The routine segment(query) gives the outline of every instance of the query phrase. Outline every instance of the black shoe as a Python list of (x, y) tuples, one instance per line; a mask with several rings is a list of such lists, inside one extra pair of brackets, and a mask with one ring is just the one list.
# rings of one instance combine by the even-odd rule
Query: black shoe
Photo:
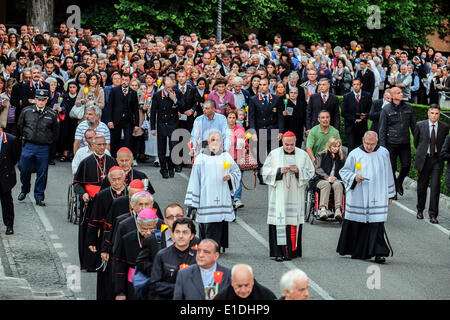
[(258, 176), (260, 186), (261, 185), (267, 185), (263, 180), (262, 176)]
[(55, 165), (56, 164), (53, 160), (49, 160), (48, 163), (50, 165)]
[(14, 234), (13, 227), (11, 226), (9, 228), (8, 226), (5, 233), (6, 235), (10, 235)]
[(375, 258), (375, 262), (381, 264), (385, 263), (386, 259), (384, 257), (380, 256), (376, 256)]
[(175, 174), (176, 173), (172, 170), (170, 170), (169, 173), (170, 178), (174, 178)]
[(36, 205), (41, 206), (45, 206), (45, 204), (43, 200), (36, 200)]
[(422, 211), (418, 211), (416, 216), (418, 220), (419, 219), (424, 219), (423, 212)]
[(18, 197), (19, 202), (20, 201), (24, 200), (27, 194), (22, 192), (21, 192)]
[(397, 194), (391, 199), (396, 200), (398, 200), (397, 195)]
[(168, 179), (169, 177), (168, 171), (166, 170), (160, 170), (160, 172), (162, 176), (164, 179)]
[(404, 192), (402, 185), (399, 185), (398, 188), (398, 194), (401, 196), (403, 196)]
[(182, 166), (180, 165), (181, 166), (176, 166), (175, 169), (176, 172), (178, 173), (182, 172)]
[(434, 217), (431, 217), (430, 219), (430, 223), (435, 224), (439, 224), (438, 220)]
[(280, 262), (284, 261), (283, 260), (283, 258), (281, 257), (275, 257), (275, 261)]

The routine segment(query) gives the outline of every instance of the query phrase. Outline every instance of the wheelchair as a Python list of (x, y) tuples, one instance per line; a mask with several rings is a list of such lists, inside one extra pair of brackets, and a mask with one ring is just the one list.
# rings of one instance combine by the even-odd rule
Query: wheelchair
[(79, 223), (81, 207), (80, 199), (79, 195), (75, 192), (73, 183), (70, 183), (69, 186), (67, 196), (67, 218), (70, 223), (77, 224)]
[[(342, 205), (341, 209), (342, 215), (342, 219), (337, 220), (334, 216), (328, 216), (326, 220), (321, 220), (319, 217), (319, 208), (320, 190), (314, 185), (315, 183), (311, 180), (307, 185), (305, 189), (305, 221), (310, 223), (312, 226), (316, 220), (321, 221), (333, 222), (337, 222), (341, 225), (345, 214), (345, 190), (342, 197)], [(328, 210), (335, 210), (334, 201), (334, 192), (332, 188), (331, 190), (329, 198)]]

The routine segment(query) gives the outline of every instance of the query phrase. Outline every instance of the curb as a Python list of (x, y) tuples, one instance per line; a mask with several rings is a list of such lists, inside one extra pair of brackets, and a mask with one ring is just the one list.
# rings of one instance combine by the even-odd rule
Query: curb
[(33, 293), (30, 285), (27, 280), (22, 278), (4, 277), (0, 277), (0, 300), (34, 300)]

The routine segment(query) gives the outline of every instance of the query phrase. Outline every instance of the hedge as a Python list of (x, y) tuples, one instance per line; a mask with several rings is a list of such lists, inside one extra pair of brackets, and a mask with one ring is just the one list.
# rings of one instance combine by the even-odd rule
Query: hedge
[[(430, 106), (418, 104), (411, 104), (414, 110), (416, 121), (417, 122), (428, 119), (427, 112)], [(417, 181), (418, 176), (418, 172), (414, 167), (414, 162), (416, 150), (414, 146), (413, 132), (410, 133), (411, 137), (411, 155), (412, 153), (411, 162), (411, 168), (409, 173), (409, 177)], [(444, 171), (441, 177), (441, 193), (450, 196), (450, 190), (447, 189), (445, 182), (446, 166), (444, 166)], [(340, 128), (340, 134), (344, 145), (347, 145), (347, 140), (345, 134), (345, 128), (344, 130), (345, 122), (341, 115)], [(445, 122), (450, 125), (450, 119), (446, 117), (441, 115), (439, 120)], [(341, 108), (341, 104), (344, 96), (338, 96), (339, 100), (339, 108)], [(371, 120), (368, 120), (368, 127), (370, 128), (371, 124)], [(441, 111), (450, 111), (450, 109), (441, 109)], [(397, 165), (400, 169), (400, 164), (399, 159)]]

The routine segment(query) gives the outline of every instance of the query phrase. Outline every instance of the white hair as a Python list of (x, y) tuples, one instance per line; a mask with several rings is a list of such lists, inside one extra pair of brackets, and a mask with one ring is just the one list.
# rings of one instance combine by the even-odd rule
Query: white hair
[(237, 75), (234, 79), (233, 77), (232, 84), (243, 83), (243, 81), (242, 77), (238, 76)]
[(106, 140), (105, 136), (100, 134), (96, 134), (93, 138), (92, 142), (94, 143), (92, 144), (95, 144), (97, 139), (104, 139)]
[(44, 81), (46, 82), (50, 84), (50, 83), (54, 83), (58, 84), (58, 81), (53, 77), (49, 77)]
[(242, 266), (246, 267), (252, 276), (253, 276), (253, 271), (250, 265), (244, 264), (237, 264), (232, 267), (231, 274), (231, 278), (234, 278), (234, 274), (235, 274), (237, 268)]
[(280, 280), (280, 288), (283, 293), (287, 290), (290, 292), (292, 292), (294, 288), (295, 282), (295, 280), (304, 280), (304, 279), (308, 280), (308, 278), (306, 274), (301, 270), (297, 268), (298, 269), (294, 269), (287, 271), (289, 272), (284, 273)]
[[(112, 172), (117, 170), (118, 172), (119, 170), (119, 169), (115, 169), (115, 170), (109, 172), (107, 176), (109, 180), (110, 177)], [(121, 169), (120, 170), (121, 171), (123, 176), (125, 176), (125, 171)]]
[(142, 192), (135, 193), (131, 198), (131, 203), (134, 204), (135, 204), (137, 200), (143, 197), (149, 197), (153, 203), (153, 197), (150, 193), (145, 191), (144, 192), (140, 191)]
[(298, 73), (295, 71), (293, 71), (289, 74), (288, 78), (291, 79), (298, 79), (299, 77)]

